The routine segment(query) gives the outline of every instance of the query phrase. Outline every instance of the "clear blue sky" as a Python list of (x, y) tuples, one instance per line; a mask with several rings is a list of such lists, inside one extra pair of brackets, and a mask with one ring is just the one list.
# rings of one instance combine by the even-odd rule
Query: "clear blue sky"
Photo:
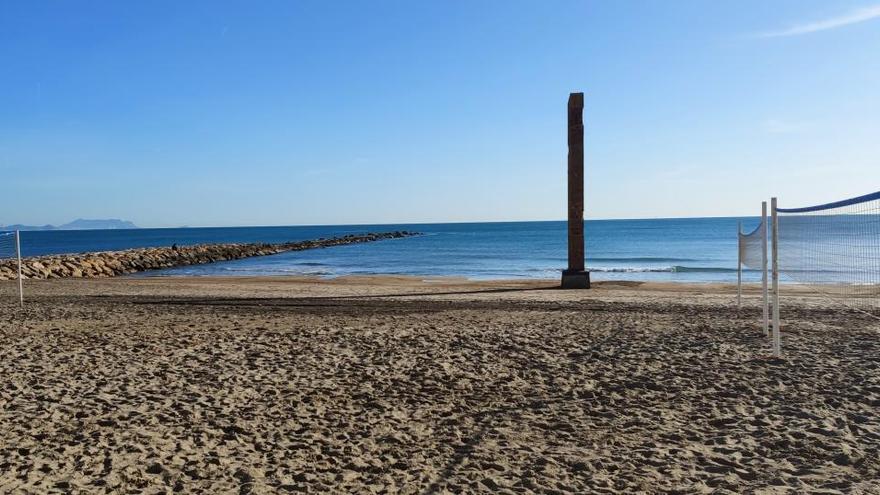
[(81, 2), (21, 0), (0, 3), (0, 223), (63, 223), (77, 217), (129, 219), (142, 226), (315, 224), (557, 219), (565, 218), (565, 106), (569, 91), (586, 92), (587, 217), (616, 218), (757, 214), (760, 201), (774, 194), (788, 207), (819, 203), (880, 190), (880, 2), (830, 0), (531, 1), (439, 1)]

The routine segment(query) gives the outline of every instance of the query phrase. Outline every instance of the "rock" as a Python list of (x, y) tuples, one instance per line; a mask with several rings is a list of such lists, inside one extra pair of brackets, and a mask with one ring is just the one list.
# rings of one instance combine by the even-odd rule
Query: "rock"
[[(67, 277), (84, 278), (109, 277), (154, 269), (209, 263), (250, 257), (271, 255), (286, 252), (368, 242), (419, 235), (411, 232), (400, 231), (388, 233), (371, 233), (360, 235), (349, 234), (341, 238), (322, 239), (274, 244), (223, 244), (131, 249), (122, 251), (89, 253), (60, 256), (54, 255), (22, 259), (22, 278), (46, 279)], [(17, 264), (15, 260), (5, 260), (0, 263), (0, 280), (8, 280), (17, 278)]]

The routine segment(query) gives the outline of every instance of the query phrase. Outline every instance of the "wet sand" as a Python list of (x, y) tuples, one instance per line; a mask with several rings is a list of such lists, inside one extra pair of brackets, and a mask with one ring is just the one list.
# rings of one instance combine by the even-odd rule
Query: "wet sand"
[(493, 282), (395, 277), (363, 277), (327, 281), (304, 278), (174, 278), (34, 281), (26, 285), (27, 308), (18, 310), (12, 282), (0, 286), (0, 493), (450, 493), (473, 492), (498, 493), (880, 493), (880, 324), (864, 315), (829, 306), (826, 300), (789, 288), (782, 306), (784, 360), (773, 360), (761, 329), (757, 287), (749, 287), (740, 310), (731, 286), (622, 283), (604, 283), (589, 291), (558, 291), (554, 281)]

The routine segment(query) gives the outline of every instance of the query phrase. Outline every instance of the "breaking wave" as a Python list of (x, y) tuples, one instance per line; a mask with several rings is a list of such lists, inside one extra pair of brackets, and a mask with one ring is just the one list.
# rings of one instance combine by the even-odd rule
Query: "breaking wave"
[(676, 265), (664, 267), (587, 267), (590, 272), (619, 273), (734, 273), (738, 270), (734, 268), (716, 267), (691, 267)]

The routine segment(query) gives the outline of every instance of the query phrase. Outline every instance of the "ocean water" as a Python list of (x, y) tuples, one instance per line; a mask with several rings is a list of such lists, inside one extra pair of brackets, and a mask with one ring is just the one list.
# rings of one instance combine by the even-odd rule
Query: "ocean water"
[[(562, 221), (539, 222), (365, 225), (347, 226), (197, 228), (22, 232), (23, 256), (127, 249), (140, 247), (232, 242), (284, 242), (370, 232), (405, 230), (422, 232), (422, 236), (282, 254), (271, 256), (148, 272), (145, 276), (270, 275), (312, 275), (330, 277), (358, 274), (394, 274), (424, 276), (461, 276), (473, 279), (558, 278), (566, 263), (566, 223)], [(736, 280), (737, 222), (742, 220), (744, 232), (759, 225), (758, 217), (731, 218), (713, 218), (614, 220), (592, 220), (585, 223), (587, 266), (594, 281), (614, 279), (695, 282), (730, 282)], [(759, 273), (747, 270), (743, 277), (748, 281), (759, 281)]]

